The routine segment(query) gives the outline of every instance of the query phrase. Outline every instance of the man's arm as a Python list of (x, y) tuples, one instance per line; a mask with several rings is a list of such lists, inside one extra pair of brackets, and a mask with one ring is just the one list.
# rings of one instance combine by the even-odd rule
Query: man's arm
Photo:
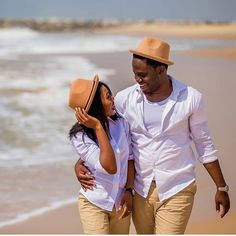
[(81, 186), (84, 190), (85, 192), (88, 189), (92, 190), (96, 185), (95, 186), (94, 178), (91, 174), (91, 173), (88, 168), (83, 165), (84, 161), (81, 159), (79, 159), (76, 163), (74, 167), (75, 173), (79, 182), (80, 182)]
[(121, 198), (120, 208), (122, 211), (122, 212), (119, 218), (124, 218), (129, 215), (132, 211), (132, 207), (133, 195), (132, 191), (134, 187), (135, 169), (134, 164), (134, 160), (129, 160), (128, 163), (128, 169), (126, 187), (125, 185), (126, 190), (123, 195), (122, 200)]
[(220, 214), (221, 218), (223, 218), (225, 214), (229, 211), (230, 207), (230, 201), (228, 193), (223, 191), (218, 191), (218, 187), (224, 187), (226, 186), (226, 182), (225, 182), (220, 166), (218, 159), (216, 161), (208, 163), (205, 163), (204, 166), (215, 183), (217, 188), (216, 194), (215, 197), (216, 211), (221, 213)]
[(134, 164), (134, 160), (129, 160), (128, 163), (128, 169), (127, 180), (125, 188), (127, 189), (129, 188), (133, 189), (134, 187), (135, 170)]
[[(200, 93), (197, 93), (194, 100), (193, 105), (194, 109), (189, 121), (191, 133), (195, 146), (199, 156), (199, 160), (204, 166), (215, 183), (217, 187), (225, 187), (226, 185), (216, 154), (216, 150), (212, 141), (208, 127), (205, 112), (205, 108), (202, 96)], [(222, 218), (228, 211), (230, 207), (230, 202), (229, 197), (227, 192), (222, 192), (217, 189), (215, 197), (216, 210), (221, 212), (219, 213)]]

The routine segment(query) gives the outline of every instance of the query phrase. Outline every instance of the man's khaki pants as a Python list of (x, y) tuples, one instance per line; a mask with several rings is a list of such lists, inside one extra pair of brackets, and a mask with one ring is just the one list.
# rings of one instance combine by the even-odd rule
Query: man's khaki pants
[(185, 231), (191, 212), (193, 206), (194, 196), (196, 192), (196, 186), (195, 182), (192, 183), (184, 189), (176, 194), (172, 197), (162, 202), (159, 200), (155, 183), (153, 182), (151, 185), (148, 195), (146, 199), (136, 193), (134, 197), (133, 206), (133, 220), (136, 230), (138, 234), (183, 234)]
[(112, 212), (104, 210), (96, 206), (88, 201), (84, 196), (80, 194), (79, 197), (79, 203), (78, 201), (80, 215), (83, 228), (85, 234), (129, 234), (130, 222), (131, 215), (128, 216), (122, 219), (119, 219), (119, 214), (117, 214), (115, 209), (114, 207)]

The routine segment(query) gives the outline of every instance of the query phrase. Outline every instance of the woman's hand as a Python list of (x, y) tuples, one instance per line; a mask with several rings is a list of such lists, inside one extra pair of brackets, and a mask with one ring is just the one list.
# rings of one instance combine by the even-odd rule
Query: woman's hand
[(100, 121), (94, 117), (91, 116), (87, 114), (87, 113), (83, 108), (82, 110), (79, 106), (78, 108), (75, 108), (75, 115), (78, 121), (78, 123), (83, 125), (89, 128), (91, 128), (95, 130), (96, 129), (101, 125)]

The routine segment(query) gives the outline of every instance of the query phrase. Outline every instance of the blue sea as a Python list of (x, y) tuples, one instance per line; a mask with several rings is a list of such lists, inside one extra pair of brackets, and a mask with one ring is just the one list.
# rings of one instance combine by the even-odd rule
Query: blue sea
[[(92, 78), (95, 73), (99, 74), (103, 81), (109, 81), (109, 76), (120, 73), (113, 68), (100, 68), (85, 58), (80, 54), (115, 52), (125, 52), (130, 48), (136, 47), (141, 39), (139, 36), (116, 35), (94, 35), (75, 33), (42, 33), (26, 28), (9, 28), (0, 30), (0, 180), (0, 227), (22, 221), (30, 217), (75, 201), (78, 193), (79, 187), (73, 171), (73, 165), (78, 158), (71, 146), (68, 137), (68, 132), (75, 120), (73, 113), (67, 106), (68, 91), (71, 81), (79, 77), (86, 78)], [(225, 41), (214, 39), (206, 39), (202, 40), (165, 38), (173, 45), (173, 51), (187, 51), (192, 49), (236, 47), (236, 42), (232, 40)]]

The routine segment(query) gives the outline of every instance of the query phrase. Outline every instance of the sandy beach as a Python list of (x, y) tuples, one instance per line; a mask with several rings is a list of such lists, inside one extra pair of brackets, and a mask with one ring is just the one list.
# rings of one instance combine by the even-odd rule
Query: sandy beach
[[(236, 99), (235, 90), (236, 86), (235, 75), (236, 70), (235, 68), (236, 52), (235, 48), (220, 49), (216, 48), (208, 48), (199, 50), (193, 50), (185, 52), (172, 52), (170, 57), (174, 59), (175, 65), (169, 68), (169, 73), (178, 79), (193, 86), (202, 92), (206, 103), (209, 125), (213, 138), (215, 144), (218, 150), (218, 154), (222, 169), (227, 182), (230, 187), (231, 209), (224, 219), (220, 219), (215, 211), (214, 200), (215, 186), (202, 166), (198, 163), (196, 168), (198, 189), (193, 210), (186, 232), (188, 234), (236, 234), (236, 205), (234, 201), (236, 199), (235, 168), (235, 159), (233, 155), (236, 142), (235, 138), (236, 128), (235, 122), (236, 118), (235, 103)], [(197, 26), (189, 24), (161, 24), (153, 23), (147, 24), (139, 23), (121, 28), (108, 29), (105, 31), (95, 31), (96, 34), (136, 34), (144, 36), (148, 35), (199, 38), (212, 38), (216, 37), (223, 40), (236, 39), (236, 24), (205, 25), (201, 24)], [(22, 222), (0, 228), (0, 234), (83, 234), (76, 202), (31, 218)], [(120, 90), (134, 83), (131, 67), (131, 59), (132, 55), (128, 52), (121, 52), (117, 53), (102, 53), (80, 54), (92, 63), (102, 68), (112, 68), (117, 72), (110, 76), (110, 85), (114, 95)], [(132, 223), (130, 234), (136, 234), (133, 224)]]
[(162, 22), (158, 21), (156, 22), (152, 22), (146, 23), (148, 22), (132, 23), (123, 25), (119, 25), (114, 27), (107, 27), (103, 29), (96, 29), (92, 31), (100, 34), (114, 33), (112, 34), (125, 34), (146, 35), (161, 35), (179, 37), (205, 38), (213, 38), (215, 37), (223, 39), (235, 39), (236, 35), (236, 23), (232, 22), (233, 23), (213, 23), (205, 24), (207, 23), (181, 22)]

